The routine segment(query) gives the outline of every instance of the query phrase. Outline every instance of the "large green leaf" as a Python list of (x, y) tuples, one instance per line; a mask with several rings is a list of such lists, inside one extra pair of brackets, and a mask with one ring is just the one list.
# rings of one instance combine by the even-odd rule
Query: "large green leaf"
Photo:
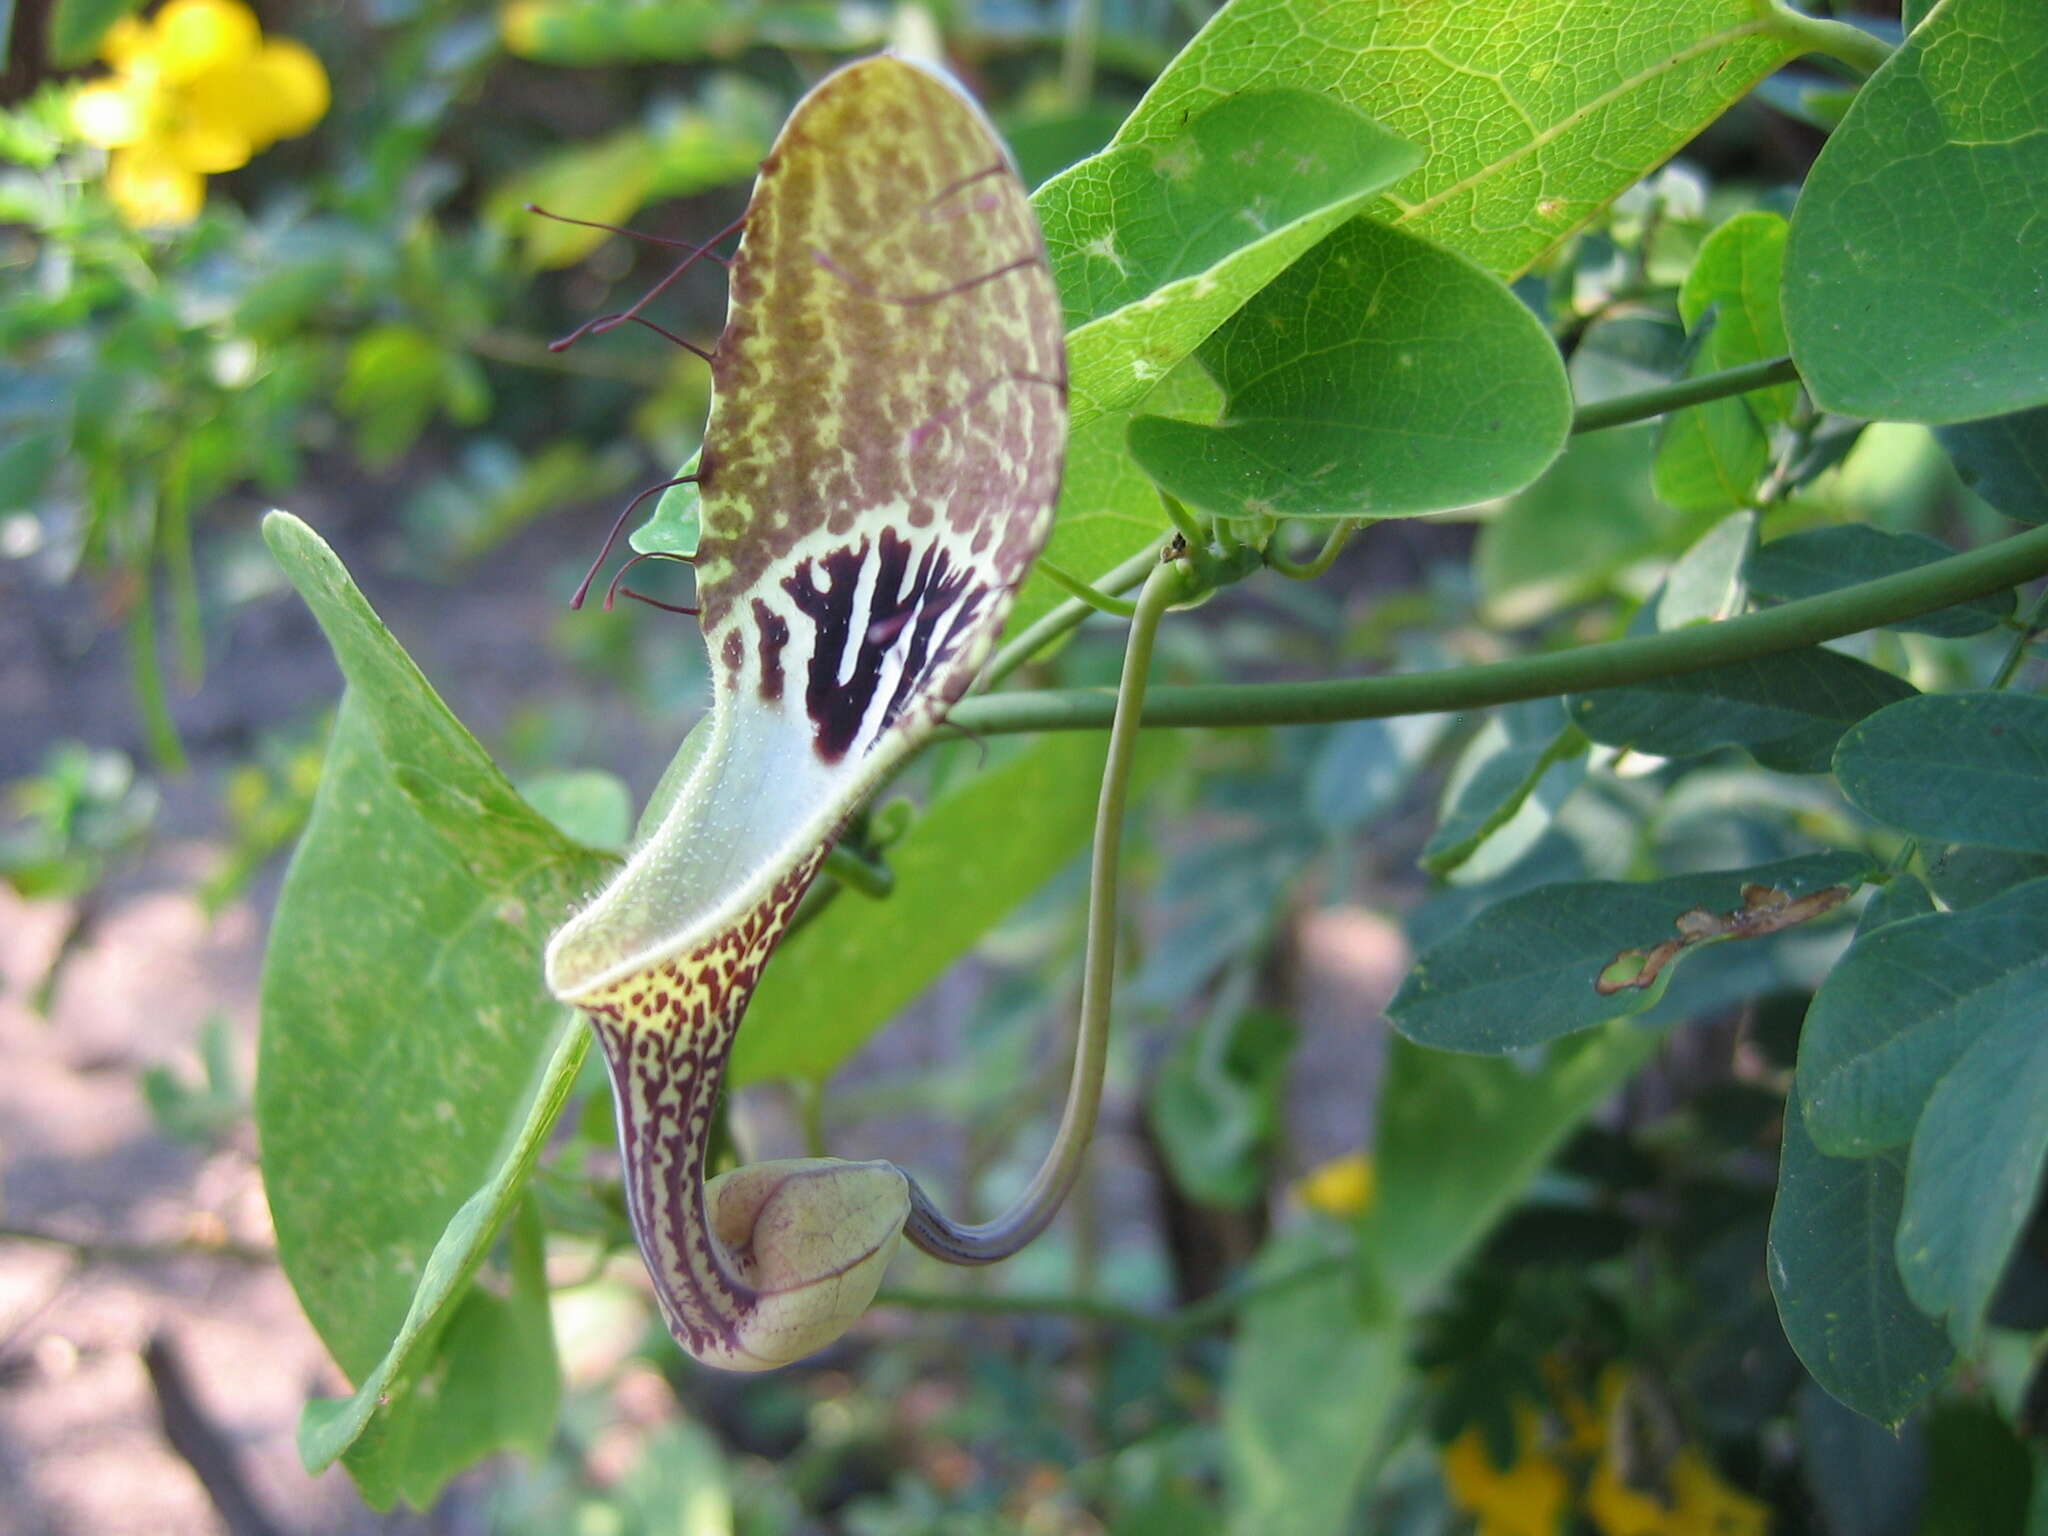
[(1770, 1227), (1768, 1272), (1786, 1336), (1810, 1373), (1834, 1398), (1869, 1417), (1894, 1426), (1944, 1377), (1953, 1357), (1942, 1328), (1914, 1305), (1902, 1283), (1893, 1250), (1906, 1183), (1905, 1156), (1898, 1150), (1855, 1158), (1829, 1157), (1813, 1145), (1796, 1093), (1787, 1103), (1778, 1190)]
[(1802, 376), (1820, 406), (1843, 415), (1950, 423), (2014, 411), (2048, 401), (2048, 120), (2048, 7), (2011, 0), (1944, 0), (1864, 87), (1815, 162), (1795, 210), (1786, 258), (1785, 319)]
[(2016, 886), (1964, 911), (1937, 913), (1885, 926), (1855, 941), (1814, 996), (1801, 1038), (1798, 1078), (1809, 1128), (1818, 1147), (1832, 1155), (1863, 1155), (1907, 1142), (1935, 1085), (1987, 1029), (2032, 1006), (2038, 1020), (2039, 1001), (2048, 991), (2048, 878)]
[[(1403, 1320), (1428, 1301), (1544, 1166), (1566, 1136), (1654, 1051), (1661, 1036), (1656, 1031), (1621, 1027), (1556, 1046), (1538, 1069), (1392, 1043), (1374, 1148), (1377, 1195), (1358, 1225), (1359, 1274), (1338, 1269), (1271, 1292), (1245, 1307), (1225, 1386), (1223, 1408), (1232, 1531), (1314, 1536), (1346, 1530), (1353, 1503), (1385, 1446), (1407, 1376), (1409, 1333)], [(1277, 1239), (1254, 1270), (1261, 1280), (1289, 1273), (1319, 1254), (1312, 1233)]]
[(1034, 196), (1068, 324), (1070, 407), (1076, 425), (1139, 400), (1233, 311), (1381, 190), (1418, 165), (1420, 152), (1341, 101), (1311, 90), (1253, 89), (1207, 107), (1164, 143), (1112, 146), (1053, 179)]
[(1652, 683), (1571, 695), (1568, 702), (1575, 723), (1594, 741), (1680, 759), (1732, 746), (1746, 749), (1764, 767), (1791, 773), (1825, 773), (1837, 742), (1852, 723), (1915, 692), (1910, 684), (1890, 673), (1826, 648), (1812, 648), (1686, 673)]
[[(1316, 1536), (1344, 1531), (1363, 1476), (1378, 1455), (1408, 1374), (1406, 1341), (1392, 1317), (1361, 1317), (1356, 1281), (1345, 1265), (1332, 1267), (1260, 1297), (1241, 1309), (1235, 1346), (1230, 1352), (1221, 1407), (1231, 1532), (1251, 1536), (1280, 1531)], [(1270, 1283), (1303, 1267), (1329, 1251), (1325, 1235), (1312, 1231), (1287, 1234), (1268, 1245), (1250, 1271), (1253, 1283)]]
[(1394, 517), (1469, 505), (1517, 490), (1535, 480), (1563, 446), (1571, 415), (1570, 392), (1555, 345), (1536, 317), (1495, 278), (1449, 251), (1368, 221), (1353, 221), (1317, 246), (1222, 326), (1198, 354), (1227, 396), (1222, 420), (1214, 426), (1149, 416), (1133, 419), (1131, 453), (1154, 479), (1187, 502), (1224, 517)]
[[(1104, 748), (1098, 736), (1049, 736), (944, 794), (887, 855), (896, 880), (891, 896), (875, 902), (848, 892), (792, 939), (765, 973), (738, 1036), (730, 1074), (733, 1085), (787, 1076), (822, 1081), (998, 922), (1086, 847), (1093, 821)], [(1139, 792), (1179, 755), (1177, 739), (1160, 732), (1145, 738), (1133, 774)]]
[(1643, 1010), (1660, 1000), (1673, 968), (1686, 952), (1704, 943), (1761, 937), (1824, 914), (1845, 899), (1868, 874), (1868, 861), (1855, 854), (1808, 855), (1758, 867), (1639, 883), (1591, 881), (1542, 886), (1503, 898), (1421, 955), (1387, 1011), (1401, 1033), (1420, 1044), (1457, 1051), (1499, 1055)]
[[(1779, 215), (1753, 210), (1730, 219), (1708, 236), (1681, 290), (1680, 312), (1696, 341), (1690, 373), (1708, 373), (1782, 355), (1786, 348), (1779, 298), (1787, 225)], [(1784, 385), (1682, 409), (1667, 417), (1655, 464), (1656, 492), (1671, 505), (1689, 511), (1722, 511), (1748, 504), (1770, 459), (1769, 427), (1789, 414), (1798, 386)]]
[[(1771, 541), (1754, 551), (1745, 572), (1752, 592), (1782, 601), (1803, 598), (1911, 570), (1952, 556), (1957, 552), (1925, 534), (1889, 532), (1862, 522), (1802, 531)], [(1954, 637), (1978, 634), (2003, 622), (2015, 609), (2015, 596), (2008, 590), (1885, 626), (1893, 630)]]
[(2048, 523), (2048, 406), (1939, 428), (1937, 436), (1966, 485), (2007, 516), (2032, 524)]
[(2024, 994), (2008, 988), (1999, 994), (2000, 1009), (1932, 1091), (1915, 1133), (1907, 1163), (1904, 1207), (1897, 1234), (1897, 1258), (1907, 1291), (1924, 1312), (1945, 1318), (1959, 1347), (1975, 1348), (1996, 1288), (2038, 1198), (2044, 1162), (2048, 1162), (2048, 1040), (2042, 991)]
[(1648, 8), (1631, 0), (1474, 0), (1462, 5), (1352, 3), (1348, 0), (1235, 0), (1216, 15), (1153, 86), (1118, 134), (1118, 144), (1150, 144), (1176, 136), (1189, 116), (1242, 90), (1298, 85), (1334, 94), (1425, 150), (1425, 160), (1372, 207), (1372, 215), (1456, 251), (1505, 277), (1525, 268), (1695, 135), (1799, 49), (1779, 35), (1769, 10), (1751, 0), (1674, 0)]
[[(266, 956), (256, 1113), (281, 1260), (311, 1321), (359, 1390), (350, 1400), (310, 1408), (301, 1443), (310, 1465), (323, 1466), (345, 1450), (367, 1498), (425, 1503), (463, 1464), (502, 1444), (544, 1447), (555, 1409), (552, 1347), (537, 1328), (538, 1269), (516, 1263), (495, 1294), (471, 1287), (571, 1081), (584, 1036), (539, 984), (539, 953), (549, 928), (604, 875), (608, 859), (565, 838), (521, 800), (428, 686), (319, 539), (299, 521), (273, 513), (264, 530), (273, 551), (324, 627), (349, 684), (315, 807), (283, 889)], [(481, 1370), (500, 1385), (475, 1401), (467, 1386)]]
[(2014, 693), (1986, 692), (1928, 695), (1904, 700), (1865, 719), (1844, 735), (1835, 755), (1835, 771), (1844, 793), (1867, 814), (1929, 841), (1958, 842), (2024, 853), (2048, 854), (2048, 699)]

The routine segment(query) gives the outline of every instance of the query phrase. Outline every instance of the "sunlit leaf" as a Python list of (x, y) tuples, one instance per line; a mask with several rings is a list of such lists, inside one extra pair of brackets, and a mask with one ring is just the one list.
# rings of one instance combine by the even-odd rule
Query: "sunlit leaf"
[(2015, 411), (2047, 402), (2048, 267), (2048, 68), (2048, 8), (2006, 0), (1944, 0), (1865, 85), (1812, 167), (1795, 211), (1785, 261), (1785, 321), (1802, 377), (1822, 408), (1844, 414), (1893, 420), (1956, 422)]

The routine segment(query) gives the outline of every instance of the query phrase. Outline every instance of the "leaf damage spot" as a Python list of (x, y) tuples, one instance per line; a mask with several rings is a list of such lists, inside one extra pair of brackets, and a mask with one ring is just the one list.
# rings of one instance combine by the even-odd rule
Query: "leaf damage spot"
[(1601, 969), (1594, 981), (1594, 991), (1604, 998), (1629, 989), (1643, 990), (1653, 986), (1666, 968), (1686, 950), (1705, 943), (1763, 937), (1817, 918), (1839, 906), (1853, 892), (1853, 885), (1835, 884), (1800, 896), (1771, 886), (1753, 883), (1741, 887), (1742, 907), (1722, 913), (1695, 906), (1673, 919), (1676, 936), (1648, 949), (1634, 948), (1619, 952)]

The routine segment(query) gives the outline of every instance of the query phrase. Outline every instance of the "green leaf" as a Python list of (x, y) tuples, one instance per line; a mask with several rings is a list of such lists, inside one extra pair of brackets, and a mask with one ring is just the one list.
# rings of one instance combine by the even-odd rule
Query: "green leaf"
[[(1232, 1532), (1330, 1536), (1348, 1529), (1355, 1499), (1385, 1447), (1408, 1377), (1409, 1331), (1402, 1319), (1433, 1295), (1547, 1163), (1565, 1137), (1657, 1048), (1659, 1034), (1624, 1027), (1556, 1046), (1539, 1068), (1453, 1055), (1392, 1042), (1374, 1149), (1377, 1195), (1357, 1226), (1358, 1273), (1341, 1269), (1275, 1290), (1244, 1307), (1222, 1397)], [(1277, 1238), (1256, 1262), (1254, 1280), (1289, 1274), (1326, 1252), (1311, 1229)]]
[(1264, 1193), (1269, 1171), (1267, 1159), (1280, 1120), (1287, 1066), (1298, 1032), (1286, 1017), (1266, 1010), (1246, 1010), (1228, 992), (1218, 1006), (1184, 1033), (1159, 1069), (1146, 1100), (1148, 1119), (1178, 1188), (1196, 1203), (1228, 1209), (1243, 1209)]
[(1833, 853), (1805, 856), (1746, 869), (1691, 875), (1647, 883), (1587, 881), (1542, 886), (1504, 898), (1430, 948), (1418, 960), (1388, 1009), (1390, 1020), (1411, 1041), (1447, 1050), (1499, 1055), (1642, 1011), (1660, 1000), (1676, 961), (1699, 944), (1764, 936), (1831, 911), (1867, 877), (1870, 864), (1858, 854)]
[(1583, 777), (1584, 738), (1565, 716), (1556, 699), (1507, 706), (1492, 713), (1459, 758), (1446, 784), (1438, 826), (1423, 849), (1420, 862), (1427, 871), (1441, 876), (1461, 867), (1487, 839), (1515, 821), (1554, 768), (1579, 769), (1557, 775), (1550, 799), (1531, 819), (1537, 828), (1546, 825), (1557, 801)]
[(1118, 144), (1148, 144), (1174, 137), (1188, 116), (1240, 91), (1295, 85), (1334, 94), (1426, 151), (1422, 164), (1374, 205), (1370, 213), (1506, 276), (1520, 272), (1665, 159), (1799, 49), (1773, 32), (1770, 16), (1750, 0), (1678, 0), (1648, 8), (1629, 0), (1478, 0), (1462, 5), (1349, 5), (1330, 0), (1236, 0), (1218, 12), (1153, 86), (1118, 135)]
[(1830, 1157), (1814, 1146), (1796, 1093), (1787, 1103), (1778, 1191), (1770, 1226), (1768, 1273), (1787, 1339), (1816, 1381), (1834, 1398), (1872, 1419), (1895, 1426), (1943, 1379), (1954, 1358), (1945, 1334), (1907, 1295), (1893, 1252), (1906, 1183), (1905, 1157), (1898, 1150), (1865, 1157)]
[(1740, 511), (1721, 519), (1697, 540), (1672, 567), (1656, 603), (1655, 621), (1658, 631), (1678, 629), (1692, 624), (1718, 622), (1742, 611), (1748, 595), (1743, 572), (1755, 543), (1758, 518), (1754, 511)]
[(1562, 448), (1571, 415), (1570, 392), (1556, 348), (1538, 319), (1498, 280), (1451, 253), (1367, 221), (1354, 221), (1318, 245), (1222, 326), (1198, 354), (1227, 395), (1223, 417), (1216, 427), (1141, 415), (1130, 426), (1131, 453), (1158, 483), (1193, 506), (1229, 517), (1388, 517), (1460, 507), (1512, 492), (1536, 479)]
[[(1708, 236), (1680, 292), (1680, 312), (1697, 343), (1689, 372), (1695, 376), (1782, 355), (1787, 348), (1779, 301), (1787, 227), (1780, 216), (1756, 210), (1733, 217)], [(1680, 410), (1666, 418), (1655, 465), (1655, 485), (1660, 498), (1683, 510), (1720, 511), (1748, 505), (1770, 460), (1769, 427), (1790, 415), (1798, 386), (1783, 385)]]
[(1943, 904), (1951, 909), (1973, 907), (2015, 886), (2048, 876), (2048, 855), (2015, 854), (1995, 849), (1959, 845), (1946, 848), (1928, 861), (1927, 881)]
[[(1361, 1317), (1355, 1279), (1340, 1265), (1247, 1303), (1239, 1312), (1236, 1345), (1230, 1352), (1221, 1405), (1231, 1532), (1249, 1536), (1283, 1530), (1295, 1536), (1333, 1536), (1347, 1528), (1353, 1502), (1369, 1468), (1379, 1455), (1408, 1374), (1406, 1340), (1391, 1319)], [(1299, 1270), (1331, 1251), (1326, 1235), (1309, 1229), (1283, 1235), (1267, 1245), (1249, 1272), (1250, 1283), (1270, 1282)]]
[[(49, 15), (48, 46), (49, 62), (56, 67), (68, 69), (85, 65), (93, 59), (106, 33), (116, 22), (140, 8), (141, 0), (57, 0)], [(0, 30), (0, 51), (5, 49), (6, 33)]]
[[(266, 955), (256, 1113), (281, 1261), (309, 1317), (358, 1391), (348, 1400), (309, 1408), (301, 1450), (315, 1468), (348, 1451), (351, 1470), (372, 1502), (426, 1501), (471, 1459), (506, 1443), (543, 1448), (554, 1416), (552, 1347), (534, 1325), (538, 1272), (515, 1261), (499, 1292), (478, 1301), (472, 1284), (574, 1079), (585, 1036), (540, 985), (539, 954), (549, 928), (605, 874), (605, 857), (569, 841), (523, 802), (424, 681), (319, 539), (299, 521), (273, 513), (264, 536), (324, 629), (349, 682), (313, 812), (284, 886)], [(475, 1372), (518, 1391), (486, 1390), (490, 1414), (476, 1412)]]
[(2043, 1029), (2041, 991), (2023, 994), (2006, 987), (1982, 1022), (1982, 1031), (1935, 1086), (1916, 1129), (1906, 1167), (1904, 1211), (1897, 1231), (1897, 1259), (1908, 1292), (1924, 1312), (1944, 1319), (1959, 1347), (1970, 1351), (1979, 1343), (1987, 1310), (2040, 1191), (2043, 1164), (2048, 1162), (2048, 1030)]
[[(1752, 592), (1781, 601), (1803, 598), (1918, 568), (1957, 553), (1924, 533), (1888, 532), (1861, 522), (1798, 532), (1766, 543), (1751, 556), (1746, 575)], [(1893, 630), (1951, 637), (1974, 635), (1997, 626), (2014, 613), (2015, 597), (2009, 590), (1886, 626)]]
[(1076, 424), (1136, 402), (1246, 300), (1360, 208), (1365, 200), (1417, 166), (1421, 152), (1336, 98), (1298, 89), (1256, 89), (1216, 102), (1163, 143), (1112, 146), (1057, 177), (1034, 196), (1068, 324), (1070, 407)]
[(1650, 476), (1654, 423), (1571, 437), (1562, 455), (1539, 480), (1512, 498), (1480, 529), (1474, 562), (1487, 622), (1502, 628), (1520, 628), (1574, 602), (1601, 594), (1628, 567), (1683, 544), (1687, 526), (1652, 495)]
[[(1087, 846), (1104, 751), (1100, 738), (1049, 736), (940, 796), (887, 856), (897, 884), (889, 898), (873, 902), (848, 892), (792, 938), (763, 976), (735, 1045), (731, 1073), (732, 1086), (791, 1076), (822, 1082), (873, 1034), (935, 981), (986, 932)], [(1180, 743), (1163, 733), (1146, 735), (1133, 773), (1139, 794), (1178, 757)]]
[(581, 66), (730, 57), (755, 44), (784, 49), (849, 51), (878, 47), (887, 40), (887, 13), (875, 7), (842, 4), (837, 0), (669, 0), (651, 5), (642, 0), (524, 0), (504, 12), (501, 27), (506, 47), (516, 55), (548, 64)]
[(565, 770), (542, 775), (520, 786), (523, 799), (566, 836), (586, 846), (616, 853), (624, 850), (633, 829), (634, 821), (630, 789), (616, 775), (600, 770)]
[(1966, 843), (2025, 853), (2048, 854), (2048, 699), (2023, 694), (1982, 692), (1927, 695), (1905, 700), (1870, 716), (1845, 734), (1836, 752), (1835, 771), (1845, 795), (1867, 814), (1925, 840)]
[(1885, 926), (1856, 940), (1816, 993), (1801, 1037), (1798, 1078), (1809, 1128), (1818, 1147), (1834, 1156), (1858, 1156), (1900, 1145), (1910, 1138), (1933, 1088), (1986, 1030), (2048, 996), (2048, 878), (2019, 885), (1964, 911), (1937, 913)]
[(1795, 211), (1786, 255), (1785, 316), (1793, 354), (1817, 404), (1840, 415), (1951, 423), (2014, 411), (2048, 402), (2048, 284), (2043, 283), (2048, 168), (2048, 8), (2005, 0), (1944, 0), (1864, 87), (1813, 165)]
[(1935, 436), (1949, 455), (1964, 483), (1990, 504), (2013, 519), (2032, 524), (2048, 523), (2048, 406), (1939, 428)]
[[(1102, 416), (1073, 431), (1068, 440), (1065, 470), (1053, 531), (1042, 557), (1064, 570), (1093, 577), (1110, 570), (1150, 543), (1160, 542), (1171, 527), (1154, 482), (1133, 460), (1125, 447), (1127, 430), (1134, 411), (1121, 411)], [(1140, 405), (1145, 413), (1195, 421), (1213, 421), (1221, 409), (1222, 395), (1206, 372), (1191, 360), (1176, 368)], [(1065, 590), (1035, 570), (1019, 592), (1007, 629), (1014, 635), (1066, 598)]]
[(1375, 1256), (1387, 1288), (1407, 1308), (1425, 1303), (1486, 1236), (1575, 1128), (1659, 1048), (1662, 1032), (1624, 1023), (1548, 1047), (1540, 1065), (1451, 1054), (1397, 1039), (1391, 1042), (1375, 1137), (1376, 1198), (1359, 1225), (1361, 1252)]
[(1857, 937), (1898, 922), (1926, 915), (1937, 910), (1932, 894), (1920, 880), (1909, 874), (1898, 874), (1874, 891), (1858, 921)]
[(1835, 651), (1814, 647), (1669, 677), (1655, 683), (1569, 695), (1568, 706), (1576, 723), (1591, 740), (1671, 758), (1692, 757), (1730, 746), (1744, 748), (1764, 767), (1791, 773), (1827, 772), (1835, 745), (1850, 724), (1915, 692), (1903, 679)]
[(485, 203), (485, 220), (496, 227), (519, 234), (524, 265), (534, 269), (560, 268), (581, 260), (612, 236), (607, 230), (545, 218), (525, 211), (528, 204), (575, 219), (620, 224), (651, 200), (692, 196), (752, 176), (771, 143), (782, 109), (774, 94), (742, 76), (721, 73), (710, 80), (699, 102), (669, 106), (647, 124), (565, 147), (524, 166), (494, 189)]

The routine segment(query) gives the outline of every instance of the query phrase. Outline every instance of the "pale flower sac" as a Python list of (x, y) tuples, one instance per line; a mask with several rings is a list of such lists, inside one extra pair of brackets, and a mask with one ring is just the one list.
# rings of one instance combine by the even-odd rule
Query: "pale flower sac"
[(264, 39), (254, 13), (236, 0), (170, 0), (150, 20), (126, 16), (108, 31), (100, 55), (114, 73), (81, 87), (71, 101), (72, 124), (83, 141), (108, 150), (107, 191), (123, 219), (135, 228), (170, 228), (192, 223), (204, 204), (206, 175), (236, 170), (277, 140), (303, 135), (325, 115), (331, 100), (327, 71), (310, 49), (292, 39)]

